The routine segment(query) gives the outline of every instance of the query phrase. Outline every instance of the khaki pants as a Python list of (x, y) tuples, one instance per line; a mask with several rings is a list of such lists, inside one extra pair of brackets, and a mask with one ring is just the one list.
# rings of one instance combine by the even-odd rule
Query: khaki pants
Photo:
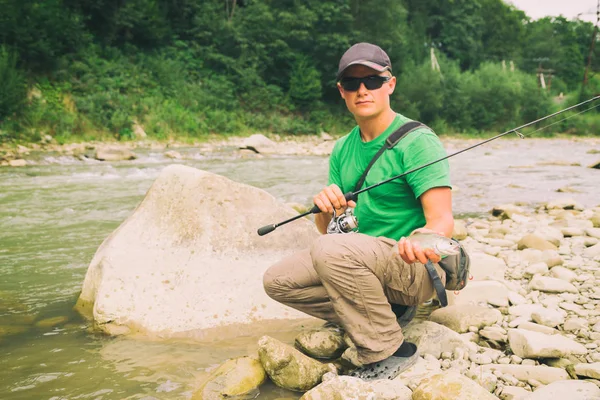
[[(382, 360), (393, 354), (404, 341), (401, 329), (391, 308), (390, 303), (405, 305), (417, 305), (430, 299), (435, 291), (425, 267), (421, 263), (406, 264), (397, 253), (397, 241), (382, 237), (377, 238), (358, 233), (321, 235), (311, 247), (286, 258), (269, 268), (264, 275), (265, 292), (274, 300), (313, 316), (338, 324), (344, 328), (357, 348), (360, 361), (365, 364)], [(443, 282), (445, 282), (445, 272), (436, 264), (436, 268)]]

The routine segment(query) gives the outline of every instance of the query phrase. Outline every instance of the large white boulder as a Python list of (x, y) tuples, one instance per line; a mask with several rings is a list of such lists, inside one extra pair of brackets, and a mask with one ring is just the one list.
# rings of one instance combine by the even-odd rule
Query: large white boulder
[[(243, 327), (252, 322), (306, 317), (306, 315), (273, 301), (265, 294), (262, 284), (263, 273), (272, 264), (286, 255), (308, 246), (318, 234), (313, 223), (303, 218), (263, 237), (257, 236), (257, 228), (298, 215), (294, 210), (285, 206), (265, 191), (232, 181), (224, 177), (182, 165), (170, 165), (163, 170), (137, 208), (99, 247), (88, 269), (76, 308), (84, 315), (93, 318), (97, 326), (109, 333), (138, 333), (159, 337), (206, 337), (209, 331), (222, 337), (224, 331), (234, 335), (247, 330)], [(228, 326), (226, 331), (217, 329)]]

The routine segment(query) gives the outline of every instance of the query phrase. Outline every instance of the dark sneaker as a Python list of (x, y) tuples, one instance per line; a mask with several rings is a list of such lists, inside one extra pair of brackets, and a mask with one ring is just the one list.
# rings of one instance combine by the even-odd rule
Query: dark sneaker
[(403, 342), (403, 349), (409, 349), (408, 354), (412, 351), (411, 355), (402, 356), (398, 355), (393, 355), (381, 361), (365, 365), (355, 370), (347, 375), (355, 377), (368, 381), (383, 379), (393, 379), (416, 363), (419, 357), (418, 351), (416, 347), (413, 343)]
[(410, 306), (395, 304), (391, 304), (392, 311), (393, 311), (401, 328), (405, 328), (412, 320), (416, 316), (417, 306)]
[(343, 328), (339, 325), (335, 323), (327, 321), (327, 322), (322, 325), (322, 328), (332, 330), (343, 333), (345, 332)]

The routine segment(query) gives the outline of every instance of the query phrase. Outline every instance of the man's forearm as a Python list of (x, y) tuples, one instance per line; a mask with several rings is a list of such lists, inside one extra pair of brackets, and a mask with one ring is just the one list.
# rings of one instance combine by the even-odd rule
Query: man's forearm
[(443, 233), (447, 237), (451, 237), (453, 232), (454, 226), (454, 219), (452, 215), (441, 216), (437, 218), (427, 220), (426, 225), (423, 227), (439, 233)]

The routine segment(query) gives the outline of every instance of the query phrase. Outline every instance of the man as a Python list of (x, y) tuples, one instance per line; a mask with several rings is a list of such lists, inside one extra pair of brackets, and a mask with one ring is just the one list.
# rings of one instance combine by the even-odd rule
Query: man
[[(366, 379), (393, 378), (416, 362), (418, 353), (415, 345), (405, 341), (393, 307), (414, 306), (432, 298), (434, 288), (424, 266), (429, 259), (444, 282), (446, 273), (437, 265), (441, 258), (431, 249), (422, 249), (408, 237), (413, 231), (434, 232), (450, 237), (453, 229), (449, 167), (445, 160), (361, 194), (356, 202), (346, 202), (343, 193), (356, 191), (355, 185), (375, 154), (384, 144), (387, 137), (409, 120), (391, 109), (390, 96), (395, 90), (396, 82), (388, 55), (378, 46), (367, 43), (358, 43), (346, 51), (339, 63), (337, 87), (349, 111), (354, 115), (357, 125), (351, 132), (337, 141), (330, 158), (329, 185), (312, 199), (322, 212), (314, 217), (318, 230), (325, 235), (318, 238), (311, 248), (291, 256), (274, 265), (264, 275), (264, 286), (267, 294), (275, 300), (311, 315), (341, 326), (348, 334), (356, 346), (359, 360), (363, 365), (351, 374)], [(384, 151), (368, 172), (363, 188), (445, 156), (445, 152), (438, 138), (429, 128), (424, 127), (408, 133), (393, 149)], [(344, 234), (325, 234), (334, 211), (339, 215), (348, 207), (354, 207), (360, 233)]]

